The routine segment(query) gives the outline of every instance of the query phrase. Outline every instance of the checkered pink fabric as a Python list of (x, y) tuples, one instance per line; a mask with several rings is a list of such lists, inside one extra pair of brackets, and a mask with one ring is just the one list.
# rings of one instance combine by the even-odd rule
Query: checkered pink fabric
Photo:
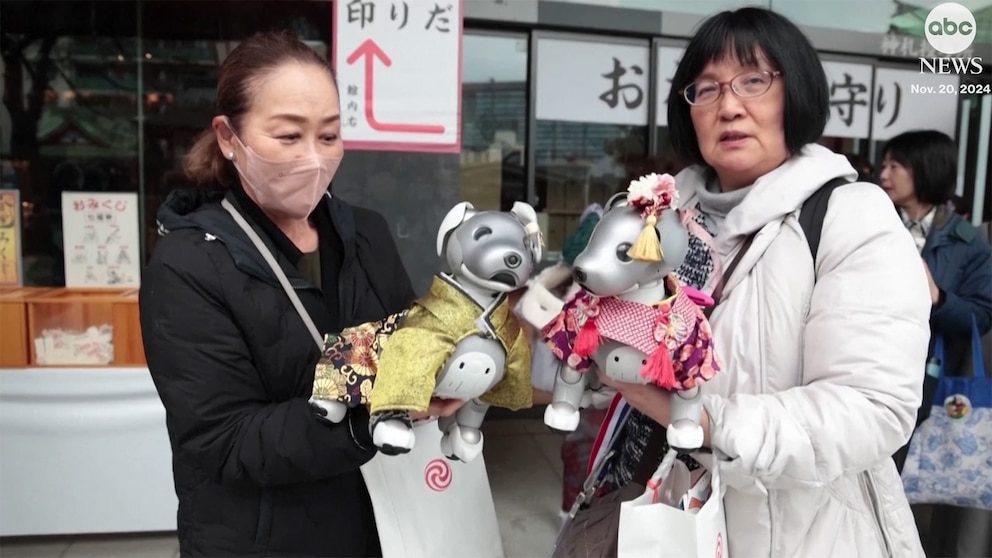
[(675, 295), (654, 305), (648, 305), (619, 299), (614, 297), (598, 298), (582, 290), (567, 303), (557, 319), (544, 328), (543, 334), (546, 342), (556, 357), (578, 371), (586, 371), (591, 365), (591, 359), (574, 353), (575, 343), (579, 333), (588, 320), (593, 320), (600, 336), (635, 348), (649, 356), (663, 346), (670, 352), (675, 374), (675, 390), (692, 389), (698, 382), (710, 379), (720, 370), (713, 351), (712, 333), (708, 322), (701, 309), (677, 283), (673, 281), (676, 291)]

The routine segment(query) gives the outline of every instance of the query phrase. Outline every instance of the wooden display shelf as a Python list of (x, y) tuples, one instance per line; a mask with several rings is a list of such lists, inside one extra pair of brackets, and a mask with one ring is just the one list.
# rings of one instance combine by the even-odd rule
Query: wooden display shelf
[[(74, 367), (145, 366), (138, 310), (138, 289), (51, 288), (24, 294), (20, 299), (25, 312), (25, 342), (27, 350), (27, 360), (20, 366), (59, 366)], [(40, 356), (35, 341), (41, 339), (46, 330), (80, 333), (103, 326), (110, 326), (113, 348), (110, 362), (86, 362), (70, 358), (62, 359)], [(6, 363), (2, 366), (17, 366)]]
[(0, 289), (0, 368), (22, 368), (27, 366), (30, 361), (30, 344), (28, 332), (28, 324), (26, 298), (39, 295), (52, 289), (47, 287), (5, 287)]

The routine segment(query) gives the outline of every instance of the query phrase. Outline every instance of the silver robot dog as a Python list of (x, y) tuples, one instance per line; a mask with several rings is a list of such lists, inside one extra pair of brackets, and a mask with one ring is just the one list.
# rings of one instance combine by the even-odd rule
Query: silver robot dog
[[(427, 375), (434, 380), (432, 393), (415, 396), (422, 403), (425, 395), (467, 402), (455, 415), (439, 419), (438, 424), (443, 433), (441, 451), (450, 458), (471, 461), (482, 451), (483, 435), (479, 429), (491, 404), (505, 404), (505, 400), (495, 402), (488, 397), (501, 389), (516, 389), (514, 402), (522, 407), (531, 405), (529, 353), (524, 336), (510, 309), (507, 294), (525, 285), (542, 254), (542, 241), (535, 211), (529, 204), (517, 202), (510, 212), (476, 211), (471, 204), (464, 202), (455, 206), (442, 221), (437, 238), (437, 250), (448, 270), (436, 276), (430, 294), (418, 301), (383, 350), (379, 372), (372, 394), (372, 434), (374, 444), (385, 454), (404, 454), (414, 448), (415, 438), (408, 413), (400, 409), (400, 398), (391, 398), (385, 405), (377, 405), (381, 390), (404, 389), (399, 384), (420, 385), (417, 379)], [(453, 324), (431, 313), (432, 300), (447, 296), (447, 302), (476, 313), (475, 323)], [(449, 355), (442, 361), (420, 349), (420, 341), (432, 337), (439, 329), (446, 339), (461, 339), (453, 346), (436, 352)], [(526, 350), (527, 357), (521, 366), (514, 364), (508, 368), (508, 352)], [(498, 329), (490, 319), (497, 312), (508, 312), (504, 327)], [(399, 339), (403, 349), (391, 355)]]
[[(655, 304), (672, 295), (673, 272), (681, 266), (688, 251), (689, 234), (676, 209), (666, 209), (658, 213), (654, 226), (663, 254), (661, 261), (639, 261), (627, 254), (635, 241), (645, 228), (645, 220), (639, 208), (630, 204), (624, 192), (612, 197), (607, 204), (605, 214), (595, 229), (586, 248), (574, 261), (574, 278), (586, 292), (602, 300), (612, 298), (648, 305)], [(591, 371), (583, 373), (563, 363), (553, 389), (553, 402), (546, 408), (544, 422), (555, 430), (573, 431), (579, 422), (579, 410)], [(590, 357), (597, 367), (609, 377), (624, 382), (646, 384), (650, 382), (641, 375), (642, 368), (648, 361), (648, 355), (637, 348), (604, 337)], [(701, 411), (700, 390), (697, 386), (689, 390), (672, 393), (672, 424), (666, 433), (671, 447), (686, 450), (702, 447), (703, 431), (698, 421)]]

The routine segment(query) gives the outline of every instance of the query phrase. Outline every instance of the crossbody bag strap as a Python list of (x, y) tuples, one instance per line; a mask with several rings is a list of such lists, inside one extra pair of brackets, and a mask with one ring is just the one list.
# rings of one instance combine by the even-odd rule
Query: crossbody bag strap
[[(666, 429), (651, 420), (651, 432), (637, 465), (632, 481), (645, 485), (654, 473), (665, 452), (667, 437)], [(703, 311), (708, 319), (716, 307), (721, 301), (724, 285), (738, 266), (743, 257), (753, 243), (756, 233), (752, 233), (746, 237), (736, 255), (724, 271), (714, 290), (712, 297), (715, 302)]]
[(226, 198), (220, 203), (231, 215), (236, 223), (241, 227), (269, 265), (301, 318), (312, 336), (319, 349), (323, 351), (324, 343), (315, 324), (299, 298), (281, 267), (276, 260), (274, 256), (252, 227)]
[(712, 296), (714, 303), (704, 310), (704, 314), (708, 319), (716, 307), (721, 302), (724, 286), (727, 281), (738, 266), (743, 257), (753, 243), (756, 233), (752, 233), (746, 237), (742, 245), (733, 259), (725, 270), (714, 290)]

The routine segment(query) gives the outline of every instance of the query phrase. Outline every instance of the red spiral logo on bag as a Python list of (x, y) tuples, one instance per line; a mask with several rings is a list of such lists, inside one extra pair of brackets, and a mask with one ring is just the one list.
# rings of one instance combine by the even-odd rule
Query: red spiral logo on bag
[(450, 485), (452, 478), (452, 473), (450, 465), (444, 459), (436, 459), (429, 462), (425, 469), (425, 482), (430, 489), (439, 492), (446, 490)]

